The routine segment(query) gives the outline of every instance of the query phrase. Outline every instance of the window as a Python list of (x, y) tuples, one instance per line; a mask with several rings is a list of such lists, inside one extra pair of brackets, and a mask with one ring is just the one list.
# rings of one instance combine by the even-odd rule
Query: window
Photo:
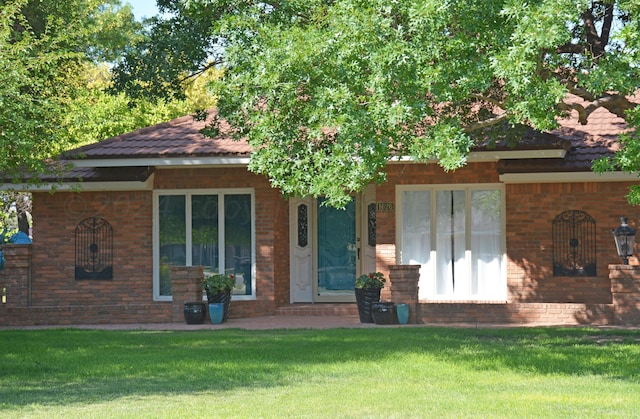
[(254, 220), (253, 191), (245, 190), (217, 190), (202, 192), (166, 191), (156, 192), (154, 203), (155, 217), (154, 253), (155, 257), (154, 282), (154, 295), (162, 299), (171, 297), (171, 286), (169, 274), (169, 266), (205, 266), (205, 274), (221, 272), (234, 275), (236, 279), (236, 286), (233, 292), (234, 299), (246, 299), (255, 298), (255, 279), (253, 274), (254, 248)]
[(398, 217), (399, 247), (400, 264), (421, 264), (419, 288), (420, 299), (485, 300), (503, 299), (507, 296), (503, 269), (504, 263), (503, 205), (501, 188), (488, 186), (444, 188), (440, 187), (398, 187), (398, 198), (401, 210)]

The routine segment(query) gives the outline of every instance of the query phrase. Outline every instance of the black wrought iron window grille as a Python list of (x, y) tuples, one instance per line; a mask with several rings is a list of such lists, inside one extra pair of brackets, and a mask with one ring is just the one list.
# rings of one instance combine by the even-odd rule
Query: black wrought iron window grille
[(553, 276), (596, 276), (596, 224), (594, 219), (586, 212), (575, 210), (568, 210), (555, 217), (552, 227), (553, 243)]
[(78, 224), (75, 230), (75, 279), (113, 279), (113, 230), (110, 224), (106, 220), (96, 217), (91, 217), (83, 220)]

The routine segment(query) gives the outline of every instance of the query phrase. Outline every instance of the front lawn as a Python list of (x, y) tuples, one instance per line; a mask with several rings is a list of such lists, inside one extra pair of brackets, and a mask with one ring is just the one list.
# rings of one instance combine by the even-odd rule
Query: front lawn
[(245, 331), (232, 329), (170, 332), (142, 331), (60, 330), (0, 331), (0, 417), (222, 417), (226, 418), (339, 417), (421, 418), (429, 417), (637, 417), (640, 413), (640, 331), (540, 328), (490, 330), (404, 327), (388, 327), (358, 329)]

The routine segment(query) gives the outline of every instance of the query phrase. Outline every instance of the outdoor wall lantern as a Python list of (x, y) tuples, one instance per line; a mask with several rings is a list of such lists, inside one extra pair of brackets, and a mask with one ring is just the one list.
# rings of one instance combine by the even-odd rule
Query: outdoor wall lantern
[(629, 265), (628, 258), (633, 255), (633, 252), (635, 241), (636, 230), (630, 227), (627, 223), (627, 217), (620, 217), (621, 225), (612, 231), (615, 241), (618, 254), (622, 259), (624, 265)]

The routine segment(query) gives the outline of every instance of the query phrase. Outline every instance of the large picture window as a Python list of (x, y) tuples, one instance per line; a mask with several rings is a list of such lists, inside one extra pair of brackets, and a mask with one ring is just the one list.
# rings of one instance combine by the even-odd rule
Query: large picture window
[(421, 264), (419, 288), (420, 299), (455, 300), (488, 300), (505, 299), (506, 289), (503, 269), (504, 263), (503, 204), (501, 188), (484, 186), (478, 187), (450, 187), (404, 186), (398, 188), (398, 199), (401, 207), (398, 222), (400, 264)]
[(171, 281), (169, 275), (169, 266), (204, 266), (205, 275), (220, 272), (234, 275), (236, 283), (232, 293), (235, 299), (255, 298), (255, 282), (253, 264), (254, 258), (254, 217), (253, 192), (249, 190), (216, 190), (203, 192), (163, 191), (155, 193), (154, 206), (155, 213), (154, 262), (154, 295), (161, 299), (171, 297)]

